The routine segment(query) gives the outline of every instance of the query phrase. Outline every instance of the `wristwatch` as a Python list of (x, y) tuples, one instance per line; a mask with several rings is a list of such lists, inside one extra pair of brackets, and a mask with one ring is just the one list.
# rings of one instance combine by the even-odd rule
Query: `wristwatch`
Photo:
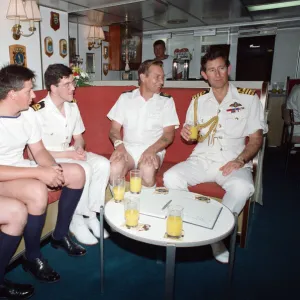
[(116, 149), (119, 145), (123, 144), (123, 141), (121, 140), (116, 140), (114, 143), (114, 149)]

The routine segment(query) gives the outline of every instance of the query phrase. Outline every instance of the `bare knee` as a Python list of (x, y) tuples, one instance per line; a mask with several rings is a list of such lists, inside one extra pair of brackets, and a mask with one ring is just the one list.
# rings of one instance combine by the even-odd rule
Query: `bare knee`
[[(86, 178), (84, 169), (79, 164), (75, 164), (71, 163), (73, 164), (68, 164), (68, 166), (64, 165), (64, 174), (66, 182), (66, 186), (73, 189), (80, 189), (84, 186)], [(66, 169), (66, 173), (65, 171)]]
[(12, 200), (7, 210), (7, 224), (3, 225), (1, 228), (2, 231), (10, 235), (17, 236), (21, 235), (25, 226), (27, 222), (27, 218), (28, 214), (27, 209), (25, 204), (21, 202), (16, 200)]
[(119, 176), (125, 176), (125, 163), (122, 159), (121, 161), (115, 162), (111, 162), (110, 167), (110, 182), (112, 185), (113, 178), (115, 178)]
[(143, 183), (144, 186), (151, 187), (155, 185), (156, 179), (156, 173), (157, 171), (154, 166), (146, 164), (141, 164), (143, 165), (140, 165), (141, 174)]

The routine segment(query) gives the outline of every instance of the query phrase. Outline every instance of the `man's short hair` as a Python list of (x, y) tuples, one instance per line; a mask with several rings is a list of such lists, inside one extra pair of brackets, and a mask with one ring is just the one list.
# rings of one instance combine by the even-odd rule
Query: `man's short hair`
[(51, 64), (53, 65), (49, 65), (44, 75), (46, 89), (49, 91), (51, 91), (51, 85), (55, 85), (57, 86), (59, 84), (60, 80), (66, 77), (68, 78), (72, 73), (72, 69), (63, 64)]
[(158, 40), (153, 43), (153, 47), (157, 46), (158, 45), (163, 45), (164, 48), (166, 48), (165, 42), (162, 40)]
[(158, 66), (162, 67), (163, 63), (161, 61), (155, 60), (146, 60), (139, 66), (138, 73), (138, 80), (139, 86), (141, 82), (140, 79), (140, 75), (142, 74), (146, 74), (144, 75), (148, 76), (150, 67), (154, 65), (154, 66)]
[(230, 63), (228, 59), (228, 56), (226, 52), (223, 48), (216, 46), (210, 46), (206, 54), (201, 58), (201, 71), (206, 72), (206, 65), (208, 61), (214, 60), (220, 57), (223, 58), (227, 67), (231, 64)]
[(25, 67), (13, 64), (12, 65), (8, 65), (3, 67), (0, 71), (0, 100), (2, 100), (6, 98), (8, 94), (11, 90), (18, 91), (22, 90), (24, 86), (24, 82), (31, 80), (35, 78), (35, 75), (33, 71)]

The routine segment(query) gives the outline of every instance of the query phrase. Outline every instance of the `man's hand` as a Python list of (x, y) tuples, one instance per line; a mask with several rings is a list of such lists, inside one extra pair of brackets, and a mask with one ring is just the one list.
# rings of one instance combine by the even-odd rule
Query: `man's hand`
[(128, 160), (128, 154), (123, 144), (122, 144), (118, 146), (112, 154), (110, 158), (110, 162), (117, 162), (123, 159), (124, 159), (126, 163)]
[(191, 140), (190, 139), (190, 137), (191, 133), (190, 128), (192, 126), (185, 124), (182, 129), (181, 132), (181, 136), (187, 141)]
[(37, 168), (39, 172), (39, 174), (38, 179), (42, 181), (44, 183), (51, 188), (56, 188), (61, 187), (65, 184), (65, 180), (63, 174), (63, 169), (58, 165), (54, 165), (56, 166), (46, 167), (42, 167), (38, 166)]
[(76, 153), (82, 157), (84, 157), (83, 161), (84, 160), (86, 160), (86, 153), (85, 149), (81, 146), (76, 146), (75, 149)]
[[(67, 157), (74, 160), (80, 160), (85, 161), (86, 159), (86, 153), (83, 149), (83, 153), (81, 150), (78, 151), (76, 150), (72, 150), (70, 151), (66, 151), (67, 153)], [(79, 148), (81, 149), (83, 148)]]
[(142, 154), (139, 160), (138, 164), (144, 163), (142, 164), (148, 164), (149, 166), (153, 165), (155, 169), (158, 169), (159, 167), (159, 163), (160, 163), (158, 158), (155, 152), (149, 149), (146, 149)]
[(232, 161), (230, 161), (220, 168), (220, 171), (222, 171), (222, 175), (225, 176), (226, 176), (233, 172), (231, 171), (237, 170), (243, 167), (244, 166), (244, 162), (240, 160), (236, 159)]

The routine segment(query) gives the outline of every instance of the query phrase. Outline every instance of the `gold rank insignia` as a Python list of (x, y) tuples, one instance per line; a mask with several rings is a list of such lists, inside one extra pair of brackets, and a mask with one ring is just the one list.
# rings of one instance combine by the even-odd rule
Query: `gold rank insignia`
[(192, 99), (197, 99), (201, 96), (205, 95), (205, 94), (209, 93), (209, 89), (207, 89), (203, 91), (196, 94), (192, 96)]
[(74, 97), (73, 100), (72, 99), (71, 103), (77, 103), (77, 101)]
[(237, 89), (238, 93), (243, 94), (251, 95), (255, 95), (256, 92), (255, 89), (245, 88), (240, 88), (238, 87)]
[(172, 96), (166, 93), (162, 92), (158, 95), (165, 97), (171, 98)]
[(36, 111), (37, 111), (45, 107), (45, 103), (46, 102), (42, 101), (41, 102), (31, 105), (32, 108)]

